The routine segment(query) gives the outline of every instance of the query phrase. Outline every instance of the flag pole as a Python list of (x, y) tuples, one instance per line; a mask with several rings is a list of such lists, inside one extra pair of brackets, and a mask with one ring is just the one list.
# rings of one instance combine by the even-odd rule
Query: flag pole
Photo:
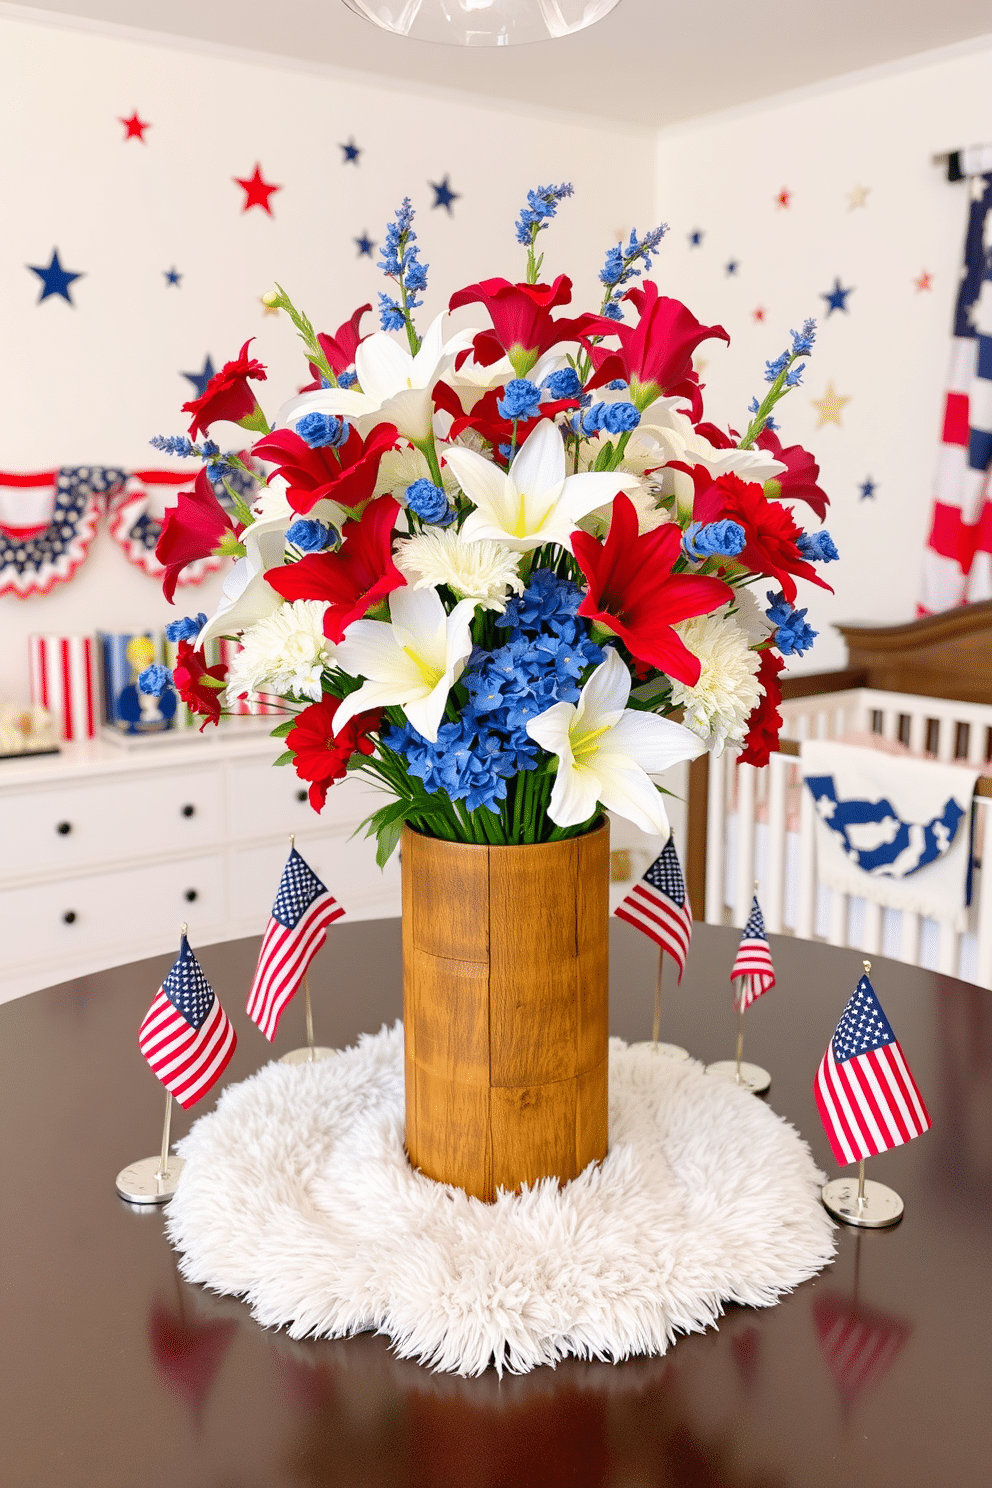
[(740, 988), (739, 999), (739, 1019), (736, 1058), (736, 1073), (735, 1078), (738, 1085), (742, 1084), (742, 1063), (744, 1039), (744, 1022), (745, 1008), (744, 989), (742, 983)]
[[(771, 1074), (761, 1066), (743, 1060), (747, 978), (743, 975), (732, 976), (731, 980), (738, 988), (734, 1001), (738, 1014), (738, 1025), (736, 1057), (712, 1062), (705, 1067), (706, 1073), (731, 1082), (755, 1095), (763, 1095), (769, 1090), (771, 1083)], [(754, 880), (755, 900), (759, 887), (758, 880)]]
[[(329, 1048), (315, 1046), (313, 1022), (312, 1002), (307, 969), (304, 973), (303, 982), (306, 1035), (306, 1043), (304, 1047), (291, 1050), (280, 1057), (280, 1062), (291, 1064), (314, 1063), (333, 1057), (336, 1051)], [(289, 833), (290, 853), (295, 849), (295, 833)]]
[(660, 1031), (663, 966), (663, 960), (664, 956), (663, 949), (659, 946), (655, 994), (652, 1039), (653, 1047), (656, 1053), (658, 1049)]
[(313, 1062), (315, 1058), (312, 1006), (308, 976), (308, 972), (304, 972), (305, 1013), (308, 1056), (308, 1062)]
[(167, 1091), (166, 1097), (160, 1163), (157, 1177), (164, 1181), (168, 1181), (169, 1171), (169, 1151), (171, 1143), (171, 1121), (173, 1096), (171, 1091)]

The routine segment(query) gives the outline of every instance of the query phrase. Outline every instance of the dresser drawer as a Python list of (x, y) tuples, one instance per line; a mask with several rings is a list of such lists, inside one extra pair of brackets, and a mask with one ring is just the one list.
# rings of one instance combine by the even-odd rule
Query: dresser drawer
[[(323, 811), (317, 815), (309, 804), (307, 783), (299, 778), (291, 765), (278, 767), (267, 760), (232, 763), (230, 776), (232, 791), (231, 822), (232, 836), (244, 840), (323, 828), (351, 830), (389, 799), (366, 782), (352, 775), (330, 787)], [(272, 760), (277, 758), (281, 743), (274, 739)]]
[(216, 845), (224, 836), (222, 777), (218, 767), (201, 766), (181, 771), (139, 770), (126, 775), (86, 779), (4, 794), (0, 804), (0, 876), (45, 871), (67, 871), (117, 860)]
[(198, 927), (212, 931), (226, 923), (227, 910), (223, 854), (215, 853), (173, 862), (83, 876), (0, 891), (0, 940), (8, 966), (54, 960), (70, 962), (73, 956), (85, 957), (96, 951), (113, 950), (115, 962), (125, 963), (145, 953), (145, 947), (173, 938), (178, 946), (181, 923), (188, 923), (191, 942), (196, 945)]

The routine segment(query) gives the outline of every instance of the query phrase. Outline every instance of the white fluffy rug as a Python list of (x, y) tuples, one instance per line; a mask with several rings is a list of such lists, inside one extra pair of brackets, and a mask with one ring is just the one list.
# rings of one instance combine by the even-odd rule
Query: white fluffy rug
[(398, 1352), (441, 1370), (476, 1375), (490, 1366), (522, 1372), (572, 1354), (611, 1360), (664, 1351), (677, 1335), (713, 1325), (726, 1301), (765, 1307), (822, 1267), (833, 1254), (832, 1227), (817, 1197), (823, 1179), (797, 1132), (756, 1098), (685, 1063), (610, 1040), (610, 1153), (601, 1167), (588, 1169), (562, 1190), (551, 1180), (488, 1205), (411, 1171), (403, 1150), (403, 1030), (398, 1024), (317, 1065), (272, 1064), (224, 1092), (214, 1112), (200, 1119), (179, 1148), (187, 1163), (167, 1216), (185, 1277), (222, 1293), (245, 1296), (261, 1325), (285, 1327), (291, 1336), (339, 1337), (372, 1328), (390, 1336)]

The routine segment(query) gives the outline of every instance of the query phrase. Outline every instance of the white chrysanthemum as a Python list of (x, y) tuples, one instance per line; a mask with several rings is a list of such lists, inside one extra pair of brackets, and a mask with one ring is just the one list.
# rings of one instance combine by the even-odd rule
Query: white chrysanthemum
[(247, 628), (242, 635), (242, 649), (236, 655), (229, 669), (227, 692), (229, 703), (247, 691), (250, 695), (264, 690), (319, 702), (322, 693), (321, 677), (324, 667), (333, 664), (334, 649), (323, 633), (323, 618), (328, 603), (312, 599), (282, 604), (274, 613)]
[[(642, 485), (625, 492), (637, 511), (639, 536), (651, 531), (673, 519), (668, 510), (659, 506), (652, 492)], [(579, 520), (578, 526), (599, 539), (606, 539), (612, 525), (613, 501), (606, 505), (597, 508)]]
[[(408, 486), (420, 479), (425, 478), (434, 484), (434, 478), (424, 455), (411, 444), (404, 448), (387, 451), (381, 460), (373, 496), (390, 494), (401, 500)], [(443, 468), (442, 473), (443, 488), (451, 501), (459, 489), (458, 484), (453, 475)]]
[(508, 592), (522, 593), (524, 586), (518, 572), (520, 555), (494, 540), (482, 539), (467, 542), (451, 527), (443, 529), (434, 528), (400, 541), (396, 546), (394, 556), (397, 566), (412, 582), (416, 590), (445, 584), (460, 598), (475, 599), (485, 608), (503, 612)]
[(674, 628), (686, 646), (701, 661), (701, 674), (694, 687), (673, 681), (672, 702), (684, 708), (684, 725), (708, 742), (714, 754), (720, 755), (727, 744), (743, 743), (747, 718), (759, 700), (762, 691), (755, 677), (759, 667), (759, 657), (749, 646), (747, 635), (724, 608), (719, 611), (680, 622)]

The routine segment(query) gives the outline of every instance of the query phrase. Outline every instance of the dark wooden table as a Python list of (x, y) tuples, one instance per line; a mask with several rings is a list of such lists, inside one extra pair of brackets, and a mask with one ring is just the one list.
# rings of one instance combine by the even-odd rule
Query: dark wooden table
[[(729, 1309), (718, 1330), (682, 1339), (666, 1356), (613, 1366), (573, 1361), (519, 1378), (459, 1380), (395, 1359), (382, 1337), (298, 1344), (258, 1328), (242, 1303), (210, 1296), (181, 1282), (157, 1212), (134, 1213), (116, 1198), (113, 1176), (129, 1160), (155, 1152), (161, 1130), (162, 1092), (135, 1048), (137, 1026), (170, 961), (158, 958), (24, 997), (0, 1008), (0, 1287), (0, 1483), (9, 1488), (231, 1488), (333, 1485), (337, 1488), (663, 1488), (789, 1488), (793, 1485), (976, 1487), (992, 1481), (988, 1431), (992, 1362), (992, 1000), (985, 991), (942, 977), (878, 960), (874, 982), (930, 1106), (935, 1128), (920, 1140), (870, 1163), (870, 1173), (903, 1193), (906, 1218), (891, 1232), (841, 1233), (836, 1264), (771, 1310)], [(799, 1126), (823, 1167), (835, 1172), (813, 1104), (811, 1077), (861, 966), (857, 953), (773, 938), (779, 986), (748, 1012), (746, 1053), (774, 1072), (770, 1103)], [(318, 1041), (340, 1045), (400, 1014), (400, 924), (387, 921), (337, 926), (313, 973)], [(727, 981), (738, 932), (697, 925), (685, 984), (668, 997), (664, 1033), (706, 1060), (732, 1055), (736, 1035)], [(654, 957), (650, 943), (629, 927), (613, 923), (613, 1031), (627, 1038), (646, 1037), (650, 1028)], [(248, 941), (203, 949), (201, 962), (236, 1024), (241, 1042), (227, 1078), (240, 1080), (270, 1055), (242, 1008), (257, 946)], [(302, 1042), (302, 1007), (285, 1014), (276, 1053)], [(177, 1137), (214, 1102), (212, 1096), (174, 1123)]]

